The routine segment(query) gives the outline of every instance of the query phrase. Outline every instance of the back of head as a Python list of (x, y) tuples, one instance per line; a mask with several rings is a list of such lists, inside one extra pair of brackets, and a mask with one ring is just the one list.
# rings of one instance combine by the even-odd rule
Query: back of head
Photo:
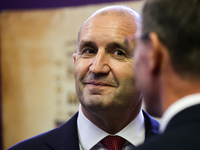
[(143, 36), (151, 32), (155, 32), (158, 36), (160, 40), (168, 49), (172, 65), (177, 74), (183, 78), (191, 80), (192, 79), (200, 79), (200, 0), (147, 0), (143, 8), (142, 13), (143, 21), (142, 26), (142, 32)]

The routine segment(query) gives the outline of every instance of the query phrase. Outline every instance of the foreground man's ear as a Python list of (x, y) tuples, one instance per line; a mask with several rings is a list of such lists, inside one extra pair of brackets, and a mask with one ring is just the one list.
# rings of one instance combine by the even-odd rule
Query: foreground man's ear
[(149, 63), (151, 64), (149, 64), (151, 72), (153, 75), (157, 75), (159, 73), (162, 66), (162, 63), (163, 53), (164, 55), (163, 50), (163, 45), (158, 37), (158, 35), (156, 33), (152, 32), (149, 33), (149, 37), (151, 44), (151, 51), (149, 57)]

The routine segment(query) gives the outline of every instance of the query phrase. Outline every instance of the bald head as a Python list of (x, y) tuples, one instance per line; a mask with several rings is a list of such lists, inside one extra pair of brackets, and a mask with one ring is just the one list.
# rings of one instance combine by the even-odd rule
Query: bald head
[(122, 5), (115, 5), (113, 6), (109, 6), (102, 8), (98, 10), (94, 13), (92, 14), (90, 18), (96, 15), (104, 16), (106, 15), (110, 15), (123, 16), (129, 14), (133, 15), (133, 17), (135, 17), (140, 20), (140, 16), (138, 12), (137, 12), (133, 9), (130, 7)]
[(135, 20), (133, 22), (133, 26), (136, 26), (136, 28), (140, 28), (141, 26), (141, 17), (139, 13), (130, 7), (122, 5), (113, 5), (115, 6), (110, 6), (104, 7), (100, 9), (95, 12), (84, 22), (79, 31), (78, 38), (79, 40), (80, 33), (84, 25), (89, 21), (95, 17), (103, 17), (107, 16), (120, 17), (125, 17), (126, 15), (127, 19), (131, 19)]

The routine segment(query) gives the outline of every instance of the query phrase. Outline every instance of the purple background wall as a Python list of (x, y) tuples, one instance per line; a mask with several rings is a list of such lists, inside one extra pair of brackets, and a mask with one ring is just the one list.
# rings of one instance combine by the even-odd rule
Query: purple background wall
[(0, 12), (1, 10), (24, 9), (36, 9), (53, 8), (64, 7), (77, 6), (91, 4), (105, 3), (116, 2), (121, 1), (119, 2), (126, 1), (140, 1), (138, 0), (1, 0), (0, 5)]

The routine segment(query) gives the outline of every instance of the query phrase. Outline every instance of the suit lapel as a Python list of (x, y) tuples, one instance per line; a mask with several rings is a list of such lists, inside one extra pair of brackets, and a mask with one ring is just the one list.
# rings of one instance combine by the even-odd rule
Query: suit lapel
[(155, 119), (149, 115), (143, 110), (142, 109), (145, 121), (145, 141), (150, 137), (159, 133), (159, 129), (160, 123)]
[(79, 150), (79, 144), (77, 128), (77, 121), (78, 113), (76, 113), (71, 119), (64, 124), (53, 131), (51, 135), (45, 142), (46, 144), (55, 150)]

